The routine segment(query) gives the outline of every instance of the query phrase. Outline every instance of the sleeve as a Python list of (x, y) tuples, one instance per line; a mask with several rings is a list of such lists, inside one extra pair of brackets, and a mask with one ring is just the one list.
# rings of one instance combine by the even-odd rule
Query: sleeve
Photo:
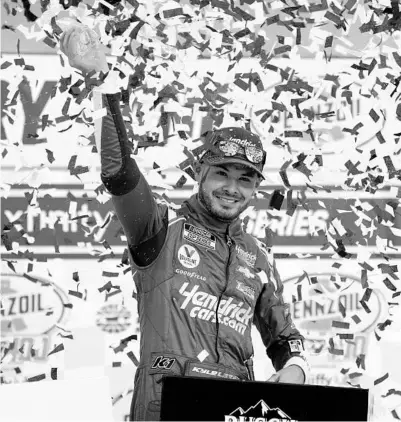
[(96, 132), (98, 144), (100, 144), (101, 172), (101, 179), (108, 192), (112, 194), (112, 200), (116, 213), (125, 233), (130, 251), (135, 263), (142, 266), (149, 265), (158, 255), (164, 242), (168, 227), (167, 205), (159, 206), (155, 200), (148, 184), (131, 155), (131, 149), (120, 107), (120, 94), (106, 94), (94, 93), (101, 96), (96, 97), (97, 107), (106, 107), (107, 114), (102, 118), (101, 125)]
[(263, 342), (266, 348), (267, 355), (271, 360), (276, 371), (291, 365), (296, 365), (300, 366), (304, 373), (306, 382), (310, 369), (304, 353), (304, 338), (296, 328), (291, 317), (288, 304), (284, 302), (283, 295), (283, 291), (284, 287), (277, 270), (274, 260), (269, 266), (262, 289), (255, 308), (254, 323), (260, 333)]

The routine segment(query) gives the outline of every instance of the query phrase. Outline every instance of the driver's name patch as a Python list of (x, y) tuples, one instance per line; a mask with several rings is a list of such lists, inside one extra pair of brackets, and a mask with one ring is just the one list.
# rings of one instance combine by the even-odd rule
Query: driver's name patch
[(183, 238), (188, 241), (202, 247), (209, 249), (216, 250), (216, 236), (208, 231), (198, 227), (192, 225), (188, 223), (185, 223), (184, 226)]

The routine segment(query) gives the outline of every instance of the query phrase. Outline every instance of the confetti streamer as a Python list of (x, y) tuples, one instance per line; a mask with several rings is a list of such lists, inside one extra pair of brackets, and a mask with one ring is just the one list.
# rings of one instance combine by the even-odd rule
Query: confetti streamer
[(131, 351), (127, 353), (127, 357), (133, 362), (136, 367), (139, 366), (139, 362), (136, 357), (135, 354)]
[(389, 373), (386, 373), (386, 374), (379, 378), (375, 380), (374, 379), (374, 384), (375, 386), (383, 382), (387, 379), (389, 378)]
[(338, 321), (332, 321), (332, 327), (335, 328), (348, 329), (350, 328), (350, 324), (346, 322)]
[(33, 377), (28, 378), (27, 381), (28, 382), (35, 382), (40, 381), (46, 379), (46, 375), (44, 374), (40, 374), (38, 375), (37, 375)]
[(401, 391), (399, 390), (393, 389), (389, 389), (387, 393), (384, 395), (382, 395), (383, 398), (387, 397), (391, 395), (397, 395), (401, 396)]

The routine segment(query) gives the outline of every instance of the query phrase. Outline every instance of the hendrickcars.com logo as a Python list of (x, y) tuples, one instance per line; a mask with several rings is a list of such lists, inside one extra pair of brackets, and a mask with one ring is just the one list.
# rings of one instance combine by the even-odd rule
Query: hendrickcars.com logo
[(225, 415), (225, 422), (297, 422), (294, 420), (279, 408), (271, 408), (266, 404), (264, 400), (260, 400), (259, 402), (245, 410), (241, 407), (239, 407), (228, 415)]
[(68, 317), (69, 309), (66, 305), (68, 304), (68, 297), (62, 289), (51, 281), (34, 275), (6, 274), (1, 274), (1, 292), (0, 313), (1, 345), (3, 364), (12, 366), (25, 361), (45, 361), (51, 346), (51, 340), (50, 336), (57, 324), (64, 323)]

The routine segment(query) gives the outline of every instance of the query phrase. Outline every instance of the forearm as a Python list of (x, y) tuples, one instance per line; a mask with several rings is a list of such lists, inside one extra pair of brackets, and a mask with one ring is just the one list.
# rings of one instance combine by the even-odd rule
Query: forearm
[(112, 195), (119, 196), (124, 195), (133, 190), (139, 182), (140, 172), (135, 160), (131, 156), (131, 147), (129, 143), (127, 133), (120, 108), (120, 94), (101, 94), (95, 91), (95, 108), (106, 108), (107, 114), (102, 119), (98, 119), (95, 129), (95, 134), (98, 147), (100, 149), (101, 167), (101, 178), (106, 188)]

